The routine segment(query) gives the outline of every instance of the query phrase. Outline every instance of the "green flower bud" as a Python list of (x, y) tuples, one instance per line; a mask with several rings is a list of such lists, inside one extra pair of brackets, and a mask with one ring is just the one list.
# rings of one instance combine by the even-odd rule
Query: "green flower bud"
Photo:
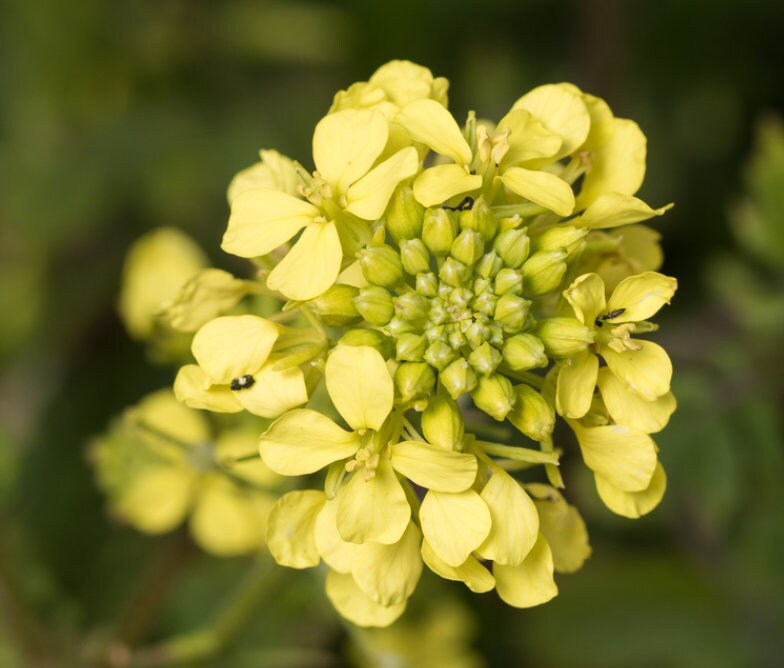
[(523, 289), (523, 277), (521, 272), (510, 268), (505, 268), (500, 270), (496, 276), (494, 284), (494, 292), (499, 295), (510, 293), (520, 295)]
[(502, 348), (504, 340), (504, 334), (503, 327), (498, 323), (492, 322), (487, 324), (487, 330), (486, 339), (489, 343), (497, 348)]
[(455, 287), (462, 286), (463, 282), (469, 278), (470, 274), (470, 269), (465, 265), (449, 256), (443, 263), (439, 271), (439, 276), (442, 281), (448, 285)]
[(513, 409), (508, 413), (507, 418), (521, 433), (535, 441), (544, 441), (550, 438), (554, 429), (555, 419), (554, 409), (536, 389), (522, 383), (514, 388), (517, 400)]
[(335, 284), (318, 297), (308, 302), (314, 314), (328, 327), (341, 327), (360, 317), (355, 305), (354, 300), (360, 292), (356, 287), (340, 284)]
[(432, 444), (448, 450), (462, 450), (464, 431), (464, 423), (461, 412), (456, 402), (446, 394), (442, 392), (430, 398), (426, 410), (422, 413), (421, 422), (422, 431), (427, 441)]
[(439, 283), (438, 278), (431, 272), (421, 273), (416, 275), (416, 291), (429, 298), (433, 298), (437, 296)]
[(505, 363), (513, 370), (525, 370), (533, 368), (545, 367), (548, 363), (548, 359), (545, 353), (544, 345), (540, 339), (534, 335), (525, 333), (526, 334), (518, 334), (506, 340), (503, 349), (503, 355)]
[(556, 226), (546, 231), (534, 241), (537, 251), (553, 250), (564, 249), (570, 258), (572, 256), (584, 246), (584, 240), (590, 230), (588, 228), (569, 226)]
[(525, 294), (535, 296), (547, 293), (557, 288), (566, 270), (565, 259), (567, 255), (566, 251), (560, 250), (541, 251), (532, 255), (522, 266)]
[(466, 392), (472, 391), (476, 386), (478, 381), (476, 373), (470, 366), (466, 360), (462, 358), (458, 358), (446, 366), (439, 374), (439, 381), (453, 399), (456, 399)]
[(464, 333), (472, 348), (477, 348), (483, 344), (487, 340), (487, 336), (489, 332), (487, 325), (479, 320), (476, 320), (472, 322), (465, 328)]
[(440, 299), (433, 299), (430, 304), (430, 309), (428, 317), (430, 322), (438, 325), (444, 322), (448, 319), (449, 315), (443, 303)]
[(430, 254), (421, 239), (410, 239), (400, 241), (400, 253), (403, 269), (410, 275), (414, 276), (420, 273), (429, 271), (430, 267)]
[(431, 365), (440, 371), (456, 357), (456, 351), (444, 341), (440, 340), (434, 340), (427, 349), (424, 355), (424, 359)]
[(451, 247), (450, 253), (452, 257), (464, 264), (470, 266), (476, 263), (481, 257), (484, 251), (484, 243), (481, 235), (477, 232), (470, 230), (463, 230), (456, 238)]
[(474, 281), (473, 286), (473, 294), (478, 295), (489, 290), (492, 284), (492, 280), (488, 278), (477, 277)]
[(448, 299), (449, 303), (463, 308), (467, 307), (474, 294), (467, 288), (463, 287), (456, 287), (449, 292)]
[(405, 333), (417, 332), (420, 328), (419, 324), (403, 318), (393, 317), (386, 327), (388, 333), (394, 337), (397, 337)]
[(338, 341), (338, 345), (363, 346), (368, 346), (377, 349), (385, 359), (392, 358), (394, 351), (394, 340), (388, 336), (377, 330), (358, 328), (347, 331)]
[(429, 364), (422, 362), (403, 362), (398, 367), (395, 376), (395, 385), (400, 398), (403, 403), (407, 403), (415, 399), (428, 396), (432, 391), (435, 385), (436, 377), (432, 368)]
[(475, 267), (475, 272), (480, 276), (484, 278), (490, 278), (495, 276), (503, 267), (503, 262), (495, 251), (491, 251), (482, 256)]
[(412, 333), (402, 333), (396, 340), (396, 357), (398, 360), (416, 362), (422, 361), (424, 353), (427, 347), (427, 340), (423, 335)]
[(515, 404), (516, 396), (511, 382), (506, 378), (497, 374), (480, 378), (477, 386), (471, 393), (471, 397), (478, 408), (498, 421), (503, 421)]
[(507, 267), (515, 269), (519, 268), (529, 255), (530, 245), (530, 240), (525, 229), (510, 229), (502, 232), (496, 237), (494, 244), (494, 249)]
[(587, 348), (593, 341), (593, 334), (590, 329), (574, 318), (557, 317), (542, 320), (538, 323), (536, 334), (541, 340), (548, 356), (555, 358), (565, 358), (570, 357)]
[(458, 330), (453, 330), (448, 335), (448, 343), (454, 350), (458, 350), (467, 344), (467, 340), (465, 336), (462, 332)]
[(412, 188), (409, 184), (398, 187), (390, 200), (386, 213), (386, 228), (397, 242), (403, 239), (413, 239), (419, 237), (421, 233), (424, 214), (424, 208), (414, 197)]
[(399, 254), (391, 247), (387, 245), (374, 245), (361, 250), (358, 255), (363, 274), (368, 282), (375, 285), (385, 287), (393, 287), (403, 278), (403, 268)]
[(502, 295), (498, 300), (494, 314), (495, 321), (501, 324), (506, 332), (517, 332), (521, 330), (526, 322), (531, 305), (530, 301), (516, 295), (510, 293)]
[(386, 325), (391, 319), (394, 313), (394, 307), (391, 295), (386, 289), (376, 286), (368, 286), (360, 289), (358, 296), (354, 300), (354, 304), (357, 310), (366, 321), (372, 325), (381, 326)]
[(497, 296), (488, 291), (478, 295), (472, 302), (472, 309), (476, 312), (485, 314), (489, 317), (492, 316), (496, 308)]
[(444, 341), (446, 337), (446, 333), (444, 325), (431, 325), (426, 328), (425, 332), (425, 336), (429, 343), (433, 343), (437, 341)]
[(428, 315), (430, 308), (430, 300), (414, 291), (409, 291), (393, 299), (396, 317), (413, 322), (424, 320)]
[(460, 226), (462, 230), (471, 230), (479, 233), (486, 242), (494, 238), (498, 229), (498, 223), (491, 209), (482, 197), (476, 200), (471, 208), (460, 212)]
[(457, 233), (458, 228), (454, 213), (441, 208), (429, 208), (425, 211), (422, 232), (422, 239), (432, 254), (443, 256), (448, 254)]
[(485, 342), (473, 351), (468, 358), (468, 363), (481, 375), (486, 376), (494, 372), (503, 359), (501, 353), (487, 342)]

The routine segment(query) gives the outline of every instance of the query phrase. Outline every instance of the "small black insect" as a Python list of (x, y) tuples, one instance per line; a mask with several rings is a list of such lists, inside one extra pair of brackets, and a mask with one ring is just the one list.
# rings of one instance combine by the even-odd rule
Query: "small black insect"
[(251, 375), (245, 375), (240, 377), (232, 379), (230, 385), (230, 390), (237, 391), (247, 389), (251, 387), (255, 384), (255, 378)]
[(446, 210), (458, 211), (462, 211), (471, 210), (474, 204), (474, 200), (471, 196), (467, 196), (455, 206), (451, 206), (445, 205), (442, 208)]
[(595, 320), (595, 325), (598, 327), (602, 327), (604, 321), (612, 319), (617, 317), (621, 315), (625, 312), (626, 308), (621, 308), (606, 314), (598, 316)]

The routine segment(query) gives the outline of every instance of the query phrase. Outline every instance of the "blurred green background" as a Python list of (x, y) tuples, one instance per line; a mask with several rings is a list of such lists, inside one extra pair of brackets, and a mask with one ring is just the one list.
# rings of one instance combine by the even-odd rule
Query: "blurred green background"
[[(232, 174), (255, 161), (264, 146), (307, 161), (312, 129), (338, 89), (365, 78), (390, 58), (409, 58), (450, 79), (450, 107), (460, 120), (469, 109), (496, 119), (524, 92), (538, 84), (566, 80), (606, 99), (616, 115), (636, 119), (648, 137), (648, 175), (640, 195), (653, 206), (677, 203), (656, 227), (663, 235), (666, 273), (679, 277), (680, 289), (658, 335), (676, 363), (674, 389), (681, 408), (657, 441), (670, 478), (667, 497), (655, 513), (635, 523), (611, 516), (576, 469), (570, 496), (586, 517), (595, 553), (579, 573), (558, 578), (561, 596), (542, 608), (524, 611), (508, 609), (493, 595), (473, 596), (453, 583), (450, 602), (436, 615), (465, 614), (453, 627), (476, 654), (464, 665), (562, 667), (781, 666), (784, 662), (784, 381), (784, 76), (784, 4), (776, 0), (640, 0), (330, 1), (321, 2), (92, 0), (4, 0), (0, 5), (0, 667), (89, 666), (112, 628), (131, 644), (149, 642), (206, 624), (249, 567), (243, 560), (218, 561), (198, 554), (184, 534), (148, 539), (109, 521), (86, 458), (86, 445), (122, 408), (171, 380), (171, 372), (148, 365), (143, 348), (128, 339), (114, 311), (124, 253), (136, 237), (161, 224), (182, 228), (201, 242), (216, 266), (240, 272), (244, 266), (218, 250), (228, 212), (224, 193)], [(357, 656), (359, 640), (337, 621), (305, 575), (277, 569), (275, 597), (219, 658), (199, 664), (230, 667), (377, 665)], [(410, 637), (425, 642), (424, 628)]]

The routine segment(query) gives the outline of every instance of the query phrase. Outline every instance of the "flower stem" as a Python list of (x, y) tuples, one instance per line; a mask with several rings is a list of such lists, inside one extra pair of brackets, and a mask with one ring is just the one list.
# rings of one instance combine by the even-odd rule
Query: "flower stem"
[(558, 454), (555, 452), (549, 453), (527, 448), (503, 445), (485, 441), (475, 440), (474, 444), (488, 454), (515, 460), (536, 464), (558, 464)]

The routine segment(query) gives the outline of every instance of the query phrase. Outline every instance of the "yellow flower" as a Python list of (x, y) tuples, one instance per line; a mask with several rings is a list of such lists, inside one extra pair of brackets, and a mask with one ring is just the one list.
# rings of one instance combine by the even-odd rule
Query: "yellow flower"
[(279, 291), (290, 299), (305, 300), (318, 296), (335, 282), (340, 271), (344, 253), (340, 235), (362, 238), (368, 235), (366, 221), (373, 221), (381, 217), (392, 193), (399, 182), (413, 175), (418, 170), (418, 155), (413, 147), (404, 148), (380, 163), (376, 164), (387, 142), (389, 131), (387, 122), (381, 112), (350, 109), (326, 116), (317, 125), (313, 139), (313, 156), (317, 171), (302, 190), (307, 199), (300, 199), (282, 190), (267, 188), (254, 188), (238, 192), (232, 202), (232, 210), (222, 246), (229, 253), (250, 258), (267, 254), (302, 232), (292, 248), (270, 273), (266, 283), (270, 289)]

